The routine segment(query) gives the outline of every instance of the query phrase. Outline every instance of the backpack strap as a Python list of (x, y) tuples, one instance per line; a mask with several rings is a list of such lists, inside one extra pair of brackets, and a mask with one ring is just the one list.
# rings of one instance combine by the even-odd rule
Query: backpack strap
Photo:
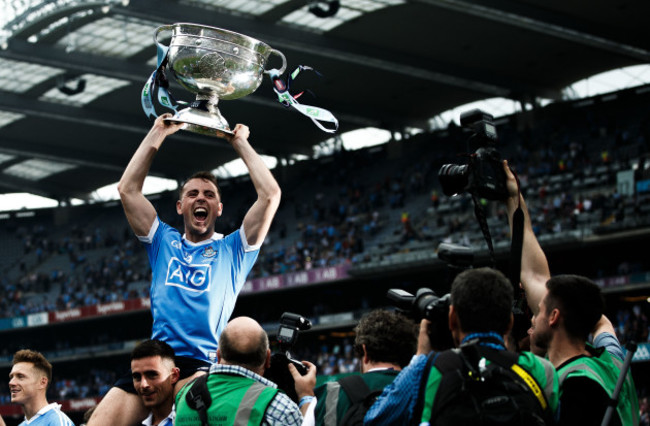
[(208, 426), (207, 411), (208, 407), (211, 405), (212, 399), (207, 387), (207, 380), (210, 375), (201, 375), (191, 384), (185, 397), (187, 403), (190, 408), (196, 410), (198, 413), (202, 426)]
[(371, 392), (371, 390), (361, 376), (355, 374), (346, 376), (338, 380), (339, 383), (349, 398), (352, 404), (354, 404), (365, 399)]
[(364, 379), (359, 375), (349, 375), (338, 380), (341, 387), (347, 395), (351, 402), (350, 406), (339, 423), (341, 425), (360, 425), (363, 421), (363, 416), (368, 408), (368, 401), (371, 396), (378, 396), (384, 389), (370, 389)]
[[(435, 399), (431, 408), (431, 416), (429, 421), (432, 425), (435, 419), (438, 415), (454, 398), (454, 390), (459, 389), (464, 389), (464, 381), (469, 372), (475, 370), (475, 366), (471, 366), (461, 349), (451, 349), (440, 353), (434, 359), (432, 365), (438, 369), (442, 377)], [(426, 379), (423, 383), (424, 387), (422, 396), (419, 400), (422, 404), (421, 410), (423, 410), (426, 396), (426, 386), (429, 374), (427, 371)], [(422, 415), (422, 411), (420, 411), (417, 421), (419, 422)], [(476, 358), (473, 353), (470, 358)]]
[(423, 412), (426, 395), (427, 385), (431, 368), (431, 367), (435, 365), (437, 369), (443, 373), (455, 370), (460, 368), (462, 364), (455, 350), (449, 350), (441, 352), (432, 352), (428, 355), (426, 363), (424, 367), (420, 382), (418, 398), (412, 416), (414, 425), (419, 425)]

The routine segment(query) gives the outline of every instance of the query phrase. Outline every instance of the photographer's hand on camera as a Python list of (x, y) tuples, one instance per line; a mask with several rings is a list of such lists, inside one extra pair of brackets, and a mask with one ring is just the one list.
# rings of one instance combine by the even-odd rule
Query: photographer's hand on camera
[(430, 332), (431, 322), (426, 319), (422, 319), (420, 323), (419, 333), (418, 338), (418, 342), (416, 355), (428, 355), (433, 349), (431, 345)]
[(310, 404), (315, 397), (314, 390), (316, 383), (316, 374), (317, 368), (313, 363), (306, 361), (302, 361), (302, 364), (307, 368), (307, 372), (305, 375), (301, 375), (297, 368), (291, 363), (288, 364), (289, 371), (294, 380), (296, 392), (300, 402), (299, 406), (303, 415), (305, 415)]
[(520, 195), (516, 177), (510, 168), (508, 164), (507, 160), (503, 160), (503, 165), (507, 180), (506, 181), (506, 185), (509, 197), (506, 200), (509, 210), (510, 212), (511, 205), (513, 213), (516, 208), (520, 199)]

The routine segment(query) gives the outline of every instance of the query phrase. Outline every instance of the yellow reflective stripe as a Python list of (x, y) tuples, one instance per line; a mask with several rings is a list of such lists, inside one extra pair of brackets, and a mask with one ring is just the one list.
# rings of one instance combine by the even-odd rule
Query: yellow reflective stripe
[(520, 376), (532, 391), (537, 398), (543, 410), (546, 410), (547, 406), (547, 403), (542, 391), (535, 380), (522, 368), (516, 364), (512, 364), (511, 369), (519, 376)]

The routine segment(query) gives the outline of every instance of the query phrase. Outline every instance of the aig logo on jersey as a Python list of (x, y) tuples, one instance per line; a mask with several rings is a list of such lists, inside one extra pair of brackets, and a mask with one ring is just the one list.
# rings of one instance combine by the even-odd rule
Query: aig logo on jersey
[(189, 264), (182, 261), (174, 256), (169, 262), (165, 284), (180, 287), (190, 291), (199, 292), (204, 292), (209, 290), (209, 280), (211, 269), (211, 264)]

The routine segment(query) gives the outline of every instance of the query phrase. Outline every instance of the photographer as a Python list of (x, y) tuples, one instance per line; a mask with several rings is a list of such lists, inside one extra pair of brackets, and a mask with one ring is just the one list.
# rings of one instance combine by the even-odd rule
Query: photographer
[[(183, 387), (176, 397), (176, 414), (175, 425), (184, 425), (235, 424), (300, 425), (313, 397), (313, 389), (316, 379), (316, 367), (307, 361), (303, 362), (307, 368), (307, 374), (302, 377), (291, 363), (289, 369), (294, 379), (296, 392), (301, 399), (300, 407), (278, 389), (276, 384), (263, 377), (265, 369), (269, 367), (271, 354), (267, 334), (255, 320), (247, 317), (239, 317), (230, 321), (222, 332), (217, 353), (219, 362), (211, 367), (209, 375), (201, 377)], [(207, 410), (201, 410), (201, 406), (207, 406)]]
[[(550, 363), (528, 352), (514, 354), (506, 351), (503, 339), (512, 326), (513, 320), (511, 309), (513, 298), (513, 287), (501, 272), (487, 268), (465, 270), (455, 278), (452, 284), (448, 322), (454, 342), (461, 349), (436, 352), (431, 350), (428, 320), (421, 320), (417, 354), (411, 362), (384, 391), (365, 416), (364, 423), (372, 425), (401, 424), (453, 424), (458, 426), (466, 424), (479, 424), (494, 415), (502, 416), (494, 423), (511, 424), (542, 424), (553, 415), (557, 407), (558, 379)], [(495, 414), (489, 406), (489, 399), (514, 403), (505, 405), (505, 409)], [(510, 366), (503, 369), (503, 359), (510, 360)], [(486, 408), (486, 412), (476, 411), (474, 407)], [(495, 391), (496, 398), (491, 398), (490, 391)], [(481, 393), (489, 398), (480, 401)], [(502, 391), (502, 384), (511, 391)], [(510, 371), (518, 372), (515, 378)]]
[[(353, 375), (321, 385), (314, 390), (318, 400), (315, 413), (317, 425), (338, 425), (352, 423), (353, 417), (362, 419), (364, 412), (356, 413), (357, 408), (350, 409), (355, 403), (363, 405), (367, 400), (379, 394), (384, 387), (393, 381), (401, 369), (407, 365), (415, 352), (417, 341), (417, 331), (414, 322), (399, 313), (383, 310), (374, 310), (363, 317), (355, 328), (356, 335), (354, 349), (361, 362), (361, 375)], [(356, 393), (360, 401), (354, 401)], [(368, 407), (359, 406), (358, 411)]]
[[(531, 343), (547, 353), (548, 358), (557, 370), (560, 380), (560, 400), (559, 425), (600, 425), (612, 400), (616, 384), (622, 368), (622, 351), (609, 321), (603, 314), (604, 304), (600, 290), (597, 285), (587, 278), (575, 275), (560, 275), (551, 277), (546, 257), (534, 234), (526, 204), (518, 189), (517, 181), (505, 161), (503, 165), (507, 176), (507, 185), (510, 196), (506, 201), (511, 228), (515, 211), (520, 206), (524, 217), (521, 280), (529, 306), (534, 315), (530, 332)], [(628, 372), (616, 405), (617, 416), (613, 416), (610, 425), (638, 425), (639, 405), (632, 377)], [(594, 337), (594, 346), (587, 342), (590, 332)]]

